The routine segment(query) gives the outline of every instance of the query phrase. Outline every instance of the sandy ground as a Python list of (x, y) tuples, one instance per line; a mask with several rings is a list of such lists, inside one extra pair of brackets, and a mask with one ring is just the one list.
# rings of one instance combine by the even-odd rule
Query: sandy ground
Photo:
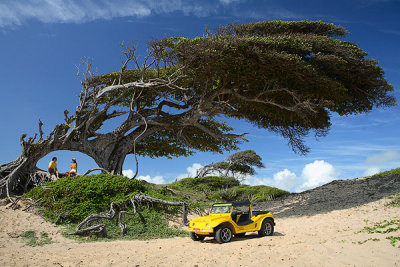
[[(124, 241), (81, 243), (63, 237), (60, 233), (64, 229), (52, 225), (33, 213), (9, 209), (5, 206), (0, 206), (0, 266), (265, 266), (269, 265), (292, 266), (400, 266), (400, 248), (392, 246), (386, 236), (400, 236), (400, 231), (387, 234), (369, 234), (364, 232), (358, 233), (365, 226), (370, 226), (383, 220), (400, 219), (400, 207), (384, 205), (390, 201), (386, 197), (393, 193), (400, 192), (400, 177), (392, 177), (380, 184), (387, 189), (381, 190), (372, 183), (373, 191), (364, 189), (367, 182), (363, 180), (353, 180), (352, 184), (345, 184), (350, 188), (346, 199), (339, 199), (347, 194), (342, 182), (335, 182), (302, 194), (295, 194), (278, 201), (259, 204), (259, 208), (270, 206), (276, 213), (276, 224), (274, 236), (260, 238), (251, 232), (242, 238), (234, 238), (231, 243), (219, 244), (212, 239), (206, 239), (201, 242), (194, 242), (189, 237), (143, 241)], [(31, 247), (26, 245), (18, 235), (27, 230), (46, 231), (55, 243), (39, 247)], [(368, 181), (367, 188), (371, 188), (371, 181)], [(376, 237), (379, 241), (366, 240)]]

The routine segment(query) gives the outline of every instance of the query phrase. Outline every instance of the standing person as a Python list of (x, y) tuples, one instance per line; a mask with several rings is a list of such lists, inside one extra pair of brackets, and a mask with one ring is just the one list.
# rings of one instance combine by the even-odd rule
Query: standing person
[(59, 173), (57, 169), (57, 157), (53, 157), (51, 162), (49, 163), (48, 170), (50, 174), (50, 176), (55, 175), (58, 180), (59, 177)]
[(70, 170), (65, 173), (68, 176), (72, 177), (77, 175), (77, 165), (76, 158), (72, 158), (72, 162), (71, 165)]

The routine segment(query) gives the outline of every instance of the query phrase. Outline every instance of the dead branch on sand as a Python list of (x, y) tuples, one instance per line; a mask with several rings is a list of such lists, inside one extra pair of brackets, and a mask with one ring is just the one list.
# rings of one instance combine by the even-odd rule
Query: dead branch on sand
[(159, 199), (155, 198), (145, 195), (137, 194), (128, 200), (116, 203), (112, 202), (110, 205), (110, 209), (108, 212), (104, 212), (97, 214), (92, 214), (87, 217), (76, 227), (75, 232), (69, 234), (72, 235), (82, 235), (90, 233), (101, 234), (104, 236), (107, 236), (106, 225), (101, 223), (93, 224), (95, 222), (101, 219), (113, 220), (117, 214), (116, 209), (118, 207), (129, 202), (131, 203), (133, 208), (133, 212), (129, 212), (121, 209), (118, 213), (118, 224), (121, 229), (121, 234), (124, 235), (126, 234), (127, 225), (124, 223), (122, 223), (122, 216), (126, 214), (127, 215), (134, 215), (137, 213), (140, 217), (143, 223), (145, 223), (144, 217), (141, 214), (137, 209), (137, 206), (144, 203), (151, 204), (158, 204), (170, 206), (182, 206), (182, 219), (184, 224), (187, 225), (188, 222), (187, 217), (187, 203), (183, 202), (173, 202)]

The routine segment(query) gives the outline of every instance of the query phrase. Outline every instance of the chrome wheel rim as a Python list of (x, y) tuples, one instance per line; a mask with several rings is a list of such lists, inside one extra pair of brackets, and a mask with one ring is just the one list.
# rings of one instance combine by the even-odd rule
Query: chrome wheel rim
[(228, 242), (231, 238), (232, 235), (230, 229), (228, 228), (224, 228), (223, 230), (222, 228), (221, 234), (221, 238), (224, 242)]
[(266, 235), (270, 235), (272, 231), (272, 227), (270, 223), (269, 222), (265, 224), (265, 229), (264, 227), (265, 230), (264, 231)]

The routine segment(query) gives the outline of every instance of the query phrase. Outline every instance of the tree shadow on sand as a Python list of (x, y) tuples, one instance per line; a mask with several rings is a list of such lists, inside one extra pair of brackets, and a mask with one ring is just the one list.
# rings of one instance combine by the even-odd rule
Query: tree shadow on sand
[(310, 216), (337, 210), (347, 209), (369, 203), (389, 196), (400, 192), (400, 175), (384, 175), (380, 176), (361, 178), (350, 180), (337, 180), (317, 188), (300, 193), (294, 193), (284, 196), (272, 201), (267, 201), (254, 204), (254, 210), (268, 210), (273, 212), (275, 217), (282, 218), (293, 216)]

